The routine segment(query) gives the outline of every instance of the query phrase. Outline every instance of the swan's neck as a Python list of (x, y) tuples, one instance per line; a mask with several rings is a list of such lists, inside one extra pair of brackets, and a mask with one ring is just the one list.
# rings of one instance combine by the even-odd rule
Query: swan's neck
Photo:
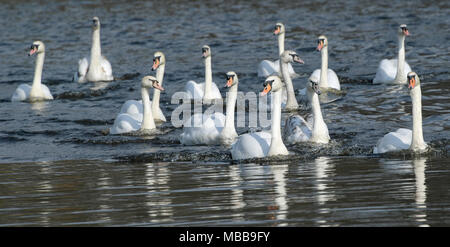
[(280, 61), (280, 65), (282, 74), (286, 87), (287, 96), (287, 100), (285, 108), (289, 110), (298, 108), (298, 104), (296, 98), (295, 99), (295, 94), (291, 78), (289, 72), (288, 67), (288, 63), (283, 63), (285, 62)]
[(231, 87), (227, 95), (226, 110), (226, 114), (224, 130), (223, 128), (222, 133), (236, 133), (234, 122), (234, 118), (235, 108), (237, 97), (238, 90), (237, 89), (237, 83)]
[(98, 67), (100, 64), (101, 53), (100, 34), (100, 28), (93, 30), (92, 39), (91, 53), (90, 64), (96, 67)]
[(204, 95), (204, 99), (211, 99), (212, 78), (212, 69), (211, 60), (211, 56), (207, 56), (209, 57), (205, 58), (205, 84)]
[(273, 102), (272, 115), (271, 138), (271, 142), (268, 154), (268, 156), (277, 155), (287, 155), (288, 153), (287, 149), (284, 144), (281, 137), (281, 114), (282, 90), (279, 90), (273, 93)]
[(284, 51), (285, 35), (285, 33), (282, 33), (278, 35), (278, 41), (279, 55), (281, 55)]
[[(158, 116), (159, 114), (160, 92), (161, 94), (160, 90), (155, 90), (153, 91), (152, 106), (152, 112), (154, 116)], [(165, 68), (165, 64), (163, 64), (159, 66), (156, 72), (156, 78), (160, 85), (162, 86), (163, 82), (164, 72)]]
[(327, 46), (326, 46), (321, 49), (321, 71), (320, 76), (319, 87), (328, 88), (328, 76), (327, 78), (328, 72), (328, 53)]
[(141, 128), (141, 130), (149, 130), (154, 129), (156, 128), (155, 123), (153, 117), (148, 90), (148, 89), (143, 87), (142, 86), (141, 91), (143, 106), (143, 118)]
[(425, 143), (423, 138), (422, 123), (422, 117), (421, 94), (421, 89), (419, 84), (418, 86), (411, 90), (412, 106), (413, 128), (412, 135), (412, 139), (410, 149), (414, 151), (422, 150), (426, 148), (426, 143)]
[(404, 46), (405, 37), (404, 35), (400, 35), (398, 41), (398, 51), (397, 68), (397, 72), (396, 76), (394, 80), (395, 83), (405, 84), (407, 79), (406, 77), (405, 70), (405, 44)]
[(37, 54), (36, 62), (35, 67), (35, 71), (32, 86), (30, 93), (30, 97), (42, 97), (44, 96), (42, 91), (41, 84), (43, 67), (45, 55), (45, 52), (43, 52)]
[(328, 130), (323, 118), (320, 105), (319, 98), (317, 93), (308, 91), (308, 96), (311, 103), (311, 105), (313, 116), (313, 126), (311, 138), (311, 141), (316, 142), (324, 143), (328, 143), (329, 139)]

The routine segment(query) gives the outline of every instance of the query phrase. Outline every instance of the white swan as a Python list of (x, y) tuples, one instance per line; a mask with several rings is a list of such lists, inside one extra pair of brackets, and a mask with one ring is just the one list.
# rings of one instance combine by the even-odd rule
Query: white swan
[(205, 114), (199, 113), (192, 115), (186, 122), (190, 125), (184, 124), (183, 132), (180, 136), (180, 142), (185, 145), (212, 145), (221, 144), (227, 146), (231, 145), (234, 141), (237, 135), (234, 125), (234, 113), (238, 89), (238, 75), (234, 72), (231, 71), (226, 74), (227, 78), (227, 82), (225, 87), (229, 87), (229, 91), (227, 95), (226, 110), (226, 116), (219, 112), (215, 112), (214, 114)]
[(263, 92), (260, 93), (262, 97), (272, 90), (274, 97), (273, 96), (272, 120), (271, 133), (265, 132), (264, 131), (260, 132), (250, 133), (239, 136), (238, 140), (232, 145), (231, 152), (233, 160), (256, 158), (279, 155), (289, 155), (288, 151), (283, 142), (281, 136), (281, 96), (283, 84), (278, 76), (270, 76), (265, 80)]
[(281, 67), (281, 72), (286, 88), (287, 99), (286, 102), (284, 109), (289, 110), (294, 110), (299, 108), (298, 104), (296, 99), (292, 81), (291, 76), (288, 70), (288, 66), (292, 62), (301, 63), (299, 64), (304, 64), (304, 61), (297, 55), (295, 51), (289, 50), (285, 50), (280, 56), (281, 64), (280, 69)]
[(211, 53), (211, 48), (206, 45), (202, 47), (202, 56), (204, 60), (205, 66), (205, 82), (196, 84), (196, 82), (191, 80), (187, 82), (185, 86), (185, 90), (187, 94), (190, 99), (202, 99), (207, 102), (216, 99), (222, 99), (220, 92), (216, 84), (212, 80), (212, 76)]
[(407, 149), (409, 149), (415, 152), (425, 151), (427, 149), (427, 145), (424, 141), (422, 127), (422, 116), (421, 97), (421, 93), (420, 80), (418, 76), (415, 72), (411, 72), (407, 74), (408, 86), (410, 90), (410, 94), (412, 101), (412, 112), (413, 124), (412, 131), (408, 129), (402, 128), (398, 129), (397, 131), (388, 133), (378, 141), (376, 146), (373, 151), (375, 155), (376, 154)]
[(78, 73), (75, 74), (74, 80), (83, 83), (88, 81), (92, 82), (105, 81), (110, 81), (114, 80), (112, 73), (111, 65), (107, 59), (101, 54), (100, 29), (100, 22), (98, 17), (94, 17), (92, 29), (93, 29), (92, 38), (92, 43), (90, 55), (90, 61), (86, 58), (79, 60), (79, 64)]
[(143, 115), (140, 119), (133, 115), (125, 113), (119, 113), (115, 120), (113, 125), (110, 129), (110, 134), (120, 134), (140, 130), (142, 131), (155, 129), (156, 127), (153, 117), (149, 96), (148, 89), (152, 88), (163, 91), (164, 90), (159, 84), (156, 78), (152, 76), (145, 76), (141, 82), (141, 92), (143, 104)]
[(43, 42), (39, 41), (35, 41), (31, 46), (30, 50), (28, 55), (30, 56), (34, 54), (37, 54), (34, 77), (32, 85), (24, 84), (19, 85), (11, 97), (11, 101), (32, 101), (53, 100), (53, 96), (47, 86), (41, 83), (43, 67), (45, 55), (45, 46)]
[[(267, 77), (274, 74), (281, 76), (280, 71), (280, 66), (279, 59), (275, 61), (263, 60), (258, 66), (258, 77)], [(283, 23), (277, 23), (273, 32), (274, 35), (277, 35), (278, 39), (279, 56), (284, 52), (285, 34), (285, 27)], [(288, 70), (291, 76), (291, 77), (295, 78), (299, 76), (300, 75), (296, 74), (291, 64), (288, 65)]]
[(407, 82), (406, 78), (408, 73), (412, 71), (409, 65), (405, 60), (405, 37), (410, 34), (405, 24), (401, 24), (398, 30), (398, 59), (383, 59), (380, 63), (373, 81), (374, 84), (387, 83), (402, 84), (406, 84)]
[(283, 134), (284, 139), (287, 143), (292, 144), (300, 142), (328, 143), (330, 139), (328, 129), (326, 124), (323, 119), (319, 101), (320, 89), (318, 78), (310, 76), (307, 86), (307, 93), (309, 101), (311, 105), (313, 116), (313, 122), (312, 124), (304, 120), (301, 116), (297, 115), (293, 115), (288, 118), (286, 122)]
[(320, 88), (332, 88), (337, 90), (341, 90), (339, 80), (336, 74), (333, 70), (328, 68), (328, 41), (326, 36), (322, 35), (318, 37), (318, 43), (317, 50), (321, 52), (321, 69), (318, 69), (314, 70), (310, 77), (311, 78), (320, 78), (319, 83)]
[[(138, 100), (128, 100), (123, 104), (121, 108), (120, 113), (126, 113), (133, 116), (138, 119), (142, 119), (143, 109), (142, 100), (136, 101)], [(156, 79), (162, 87), (165, 68), (165, 56), (160, 50), (154, 53), (152, 70), (156, 70)], [(154, 90), (152, 100), (150, 102), (152, 109), (152, 113), (154, 117), (154, 121), (158, 123), (159, 122), (166, 122), (166, 119), (159, 105), (160, 97), (160, 90)]]

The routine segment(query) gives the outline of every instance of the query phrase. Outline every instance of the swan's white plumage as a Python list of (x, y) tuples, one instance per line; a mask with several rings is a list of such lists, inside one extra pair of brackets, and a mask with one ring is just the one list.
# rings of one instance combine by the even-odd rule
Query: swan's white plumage
[(412, 138), (412, 131), (408, 129), (402, 128), (400, 128), (394, 132), (391, 132), (385, 135), (378, 141), (376, 146), (374, 149), (374, 154), (378, 154), (382, 153), (402, 150), (407, 149), (410, 147)]
[[(389, 83), (393, 82), (395, 78), (397, 73), (398, 59), (383, 59), (380, 63), (377, 70), (376, 75), (373, 81), (373, 83), (377, 84), (384, 83)], [(407, 74), (412, 71), (408, 63), (405, 61), (404, 73), (405, 78)]]
[(142, 122), (142, 115), (133, 115), (124, 113), (120, 113), (116, 118), (114, 122), (113, 127), (110, 128), (110, 134), (120, 134), (127, 133), (139, 130), (141, 126)]
[(88, 81), (93, 82), (106, 81), (110, 81), (114, 80), (112, 73), (112, 68), (110, 63), (101, 53), (100, 28), (100, 22), (98, 17), (93, 17), (92, 36), (92, 41), (90, 58), (83, 58), (78, 61), (78, 73), (74, 75), (74, 80), (83, 83)]
[[(340, 83), (336, 73), (331, 69), (328, 69), (327, 79), (328, 81), (328, 86), (329, 88), (333, 88), (337, 90), (341, 90), (340, 85)], [(315, 70), (314, 70), (310, 77), (313, 78), (317, 78), (318, 81), (320, 81), (320, 77), (321, 69), (317, 69)]]
[[(25, 101), (30, 99), (31, 86), (27, 84), (20, 84), (16, 90), (14, 92), (11, 98), (11, 101)], [(43, 93), (44, 97), (43, 99), (46, 100), (52, 100), (54, 99), (49, 89), (46, 85), (42, 84), (41, 85), (41, 89)]]
[(236, 142), (232, 144), (231, 153), (234, 160), (257, 158), (278, 155), (288, 155), (289, 153), (283, 142), (281, 135), (281, 90), (283, 86), (281, 80), (278, 76), (270, 76), (265, 80), (263, 95), (267, 95), (269, 91), (273, 91), (273, 106), (271, 116), (272, 120), (271, 132), (269, 133), (265, 131), (240, 135)]
[(272, 135), (268, 132), (262, 131), (258, 132), (250, 133), (239, 136), (239, 139), (233, 144), (231, 149), (232, 159), (235, 160), (245, 159), (252, 158), (262, 158), (267, 156), (270, 148)]
[(211, 145), (219, 144), (220, 140), (219, 141), (220, 134), (225, 125), (225, 115), (218, 112), (212, 114), (206, 115), (199, 113), (193, 115), (184, 123), (183, 132), (180, 136), (180, 142), (185, 145), (196, 145), (200, 144)]
[(88, 76), (89, 68), (89, 59), (85, 57), (85, 58), (79, 60), (78, 62), (79, 66), (78, 71), (78, 76), (77, 74), (78, 79), (76, 79), (78, 82), (83, 83), (89, 81), (110, 81), (114, 80), (114, 78), (112, 74), (112, 68), (110, 62), (103, 56), (101, 56), (100, 63), (101, 69), (95, 71), (99, 71), (98, 72), (92, 75)]
[[(279, 59), (275, 61), (264, 60), (259, 64), (258, 69), (258, 77), (267, 77), (271, 75), (277, 75), (281, 77)], [(289, 73), (292, 78), (296, 78), (300, 76), (294, 71), (294, 70), (291, 64), (290, 65), (289, 63), (288, 68)]]
[(283, 132), (284, 136), (284, 140), (286, 143), (293, 144), (299, 142), (307, 142), (311, 138), (313, 125), (311, 122), (307, 122), (304, 118), (298, 115), (291, 115), (286, 121), (286, 123)]
[(34, 101), (49, 100), (53, 100), (53, 97), (49, 89), (46, 85), (42, 84), (42, 76), (43, 68), (45, 57), (45, 44), (41, 41), (34, 41), (30, 49), (29, 56), (36, 54), (36, 60), (35, 65), (34, 76), (33, 81), (31, 85), (25, 84), (20, 84), (11, 97), (11, 101)]
[[(136, 116), (136, 119), (142, 119), (143, 113), (143, 109), (142, 100), (136, 101), (138, 100), (127, 100), (122, 106), (120, 112), (120, 113), (124, 113)], [(164, 122), (166, 122), (166, 119), (160, 107), (157, 114), (157, 116), (154, 116), (155, 119), (158, 118), (162, 120)], [(152, 101), (150, 101), (150, 105), (152, 105)]]
[[(205, 82), (201, 83), (196, 83), (195, 81), (191, 80), (187, 82), (185, 86), (185, 90), (187, 94), (190, 99), (202, 99), (204, 95)], [(220, 91), (217, 86), (214, 82), (212, 82), (211, 87), (211, 92), (212, 98), (217, 99), (221, 99), (222, 97)]]

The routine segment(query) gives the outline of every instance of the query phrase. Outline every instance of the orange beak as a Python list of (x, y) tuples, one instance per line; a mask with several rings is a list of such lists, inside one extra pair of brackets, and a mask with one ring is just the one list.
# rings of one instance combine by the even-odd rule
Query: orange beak
[(33, 49), (30, 49), (28, 56), (30, 56), (37, 52), (37, 49), (35, 48), (31, 48)]
[(233, 78), (231, 77), (227, 80), (226, 87), (231, 87), (233, 83)]
[(263, 91), (259, 94), (262, 96), (264, 96), (268, 94), (271, 90), (271, 85), (269, 84), (267, 84)]
[(281, 31), (279, 26), (277, 26), (274, 31), (273, 33), (274, 35), (278, 35), (280, 32)]
[(322, 49), (324, 44), (323, 41), (320, 40), (318, 45), (317, 48), (318, 51), (322, 51), (320, 50)]
[(160, 64), (159, 59), (155, 59), (153, 63), (152, 70), (156, 70), (159, 66)]
[(410, 34), (408, 29), (405, 29), (403, 32), (405, 36), (409, 36)]
[(160, 90), (160, 91), (164, 91), (164, 88), (161, 86), (160, 85), (158, 82), (154, 82), (153, 85), (154, 88)]
[(415, 87), (415, 83), (416, 83), (415, 77), (413, 77), (409, 79), (409, 83), (408, 87), (409, 89), (413, 89)]

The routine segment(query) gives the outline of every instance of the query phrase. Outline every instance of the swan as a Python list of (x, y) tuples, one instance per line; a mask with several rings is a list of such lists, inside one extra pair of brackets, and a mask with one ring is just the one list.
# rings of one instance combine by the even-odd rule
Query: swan
[(288, 70), (288, 66), (292, 62), (301, 63), (299, 64), (304, 64), (304, 61), (299, 57), (295, 51), (289, 50), (285, 50), (280, 56), (281, 64), (280, 69), (281, 67), (281, 73), (283, 77), (284, 82), (286, 86), (287, 99), (286, 102), (284, 109), (289, 110), (294, 110), (299, 108), (296, 98), (291, 78), (291, 76)]
[[(277, 75), (281, 76), (280, 72), (280, 68), (279, 59), (275, 61), (263, 60), (258, 66), (258, 77), (267, 77), (271, 75), (276, 73)], [(285, 34), (285, 27), (283, 23), (276, 23), (273, 33), (275, 35), (277, 35), (278, 39), (279, 56), (284, 52)], [(296, 74), (292, 66), (289, 63), (288, 68), (289, 72), (291, 76), (291, 77), (295, 78), (299, 76), (300, 75)]]
[(124, 113), (119, 113), (115, 120), (113, 125), (110, 129), (110, 134), (119, 134), (126, 133), (139, 130), (143, 131), (156, 129), (149, 98), (148, 88), (153, 88), (157, 90), (163, 91), (164, 89), (160, 85), (156, 78), (152, 76), (146, 76), (142, 78), (141, 85), (141, 92), (143, 104), (143, 115), (139, 120), (135, 115)]
[[(164, 53), (160, 51), (154, 53), (152, 70), (156, 70), (156, 79), (162, 87), (165, 68), (165, 63), (166, 61)], [(123, 104), (121, 108), (120, 113), (126, 113), (134, 116), (139, 119), (142, 119), (143, 109), (142, 100), (136, 101), (138, 100), (128, 100)], [(154, 90), (152, 100), (150, 102), (152, 109), (152, 113), (154, 117), (154, 121), (158, 123), (162, 122), (166, 122), (166, 119), (159, 105), (160, 97), (160, 90)]]
[(321, 69), (318, 69), (314, 70), (310, 77), (320, 78), (319, 83), (319, 87), (324, 89), (328, 88), (332, 88), (338, 90), (340, 90), (340, 85), (339, 80), (336, 74), (333, 70), (328, 68), (328, 41), (326, 36), (322, 35), (318, 37), (318, 43), (317, 50), (321, 52)]
[(330, 139), (328, 129), (326, 124), (323, 119), (318, 96), (321, 94), (320, 89), (320, 84), (318, 78), (310, 76), (306, 89), (309, 102), (310, 102), (313, 116), (313, 122), (312, 124), (304, 120), (301, 116), (297, 115), (291, 115), (286, 121), (283, 136), (286, 143), (293, 144), (301, 142), (328, 143)]
[(288, 151), (283, 142), (281, 135), (281, 96), (283, 84), (278, 76), (270, 76), (265, 80), (263, 93), (261, 91), (261, 97), (272, 91), (274, 98), (273, 96), (272, 120), (271, 133), (265, 131), (250, 133), (239, 136), (236, 142), (231, 146), (231, 152), (233, 160), (256, 158), (279, 155), (289, 155)]
[(398, 59), (383, 59), (380, 63), (373, 81), (374, 84), (386, 83), (401, 84), (407, 84), (407, 75), (411, 70), (410, 66), (405, 60), (405, 37), (410, 35), (407, 25), (401, 24), (398, 30)]
[(31, 55), (36, 54), (36, 61), (34, 77), (32, 85), (24, 84), (19, 85), (11, 97), (11, 101), (32, 101), (53, 100), (53, 96), (47, 86), (41, 83), (43, 67), (45, 55), (45, 44), (41, 41), (35, 41), (31, 46), (28, 56), (33, 56)]
[(98, 17), (93, 17), (92, 47), (91, 45), (90, 61), (86, 58), (79, 60), (78, 65), (79, 63), (78, 73), (75, 74), (74, 80), (83, 83), (88, 81), (92, 82), (105, 81), (110, 81), (114, 80), (112, 73), (111, 65), (107, 59), (103, 56), (101, 54), (100, 29), (100, 22)]
[(180, 142), (185, 145), (212, 145), (221, 144), (225, 146), (230, 146), (238, 135), (237, 134), (234, 125), (234, 112), (237, 98), (238, 88), (238, 77), (236, 73), (232, 71), (226, 73), (227, 82), (225, 87), (229, 88), (229, 91), (227, 95), (226, 110), (226, 115), (216, 111), (215, 113), (206, 115), (201, 113), (194, 114), (191, 118), (188, 119), (186, 123), (190, 123), (190, 126), (184, 125), (183, 132), (180, 136)]
[(409, 149), (414, 152), (421, 152), (427, 150), (427, 145), (424, 141), (422, 127), (422, 116), (421, 97), (421, 93), (420, 80), (418, 76), (415, 72), (409, 72), (407, 76), (408, 83), (408, 87), (410, 90), (410, 94), (412, 101), (412, 114), (413, 122), (412, 131), (409, 129), (401, 128), (394, 132), (391, 132), (385, 135), (378, 141), (373, 153), (376, 154), (407, 149)]
[(210, 101), (216, 99), (222, 99), (220, 92), (216, 84), (212, 80), (211, 54), (211, 48), (205, 44), (202, 48), (202, 56), (204, 60), (205, 66), (205, 82), (201, 83), (197, 83), (192, 80), (188, 81), (185, 86), (185, 91), (187, 92), (188, 98), (193, 99), (203, 99), (203, 101)]

